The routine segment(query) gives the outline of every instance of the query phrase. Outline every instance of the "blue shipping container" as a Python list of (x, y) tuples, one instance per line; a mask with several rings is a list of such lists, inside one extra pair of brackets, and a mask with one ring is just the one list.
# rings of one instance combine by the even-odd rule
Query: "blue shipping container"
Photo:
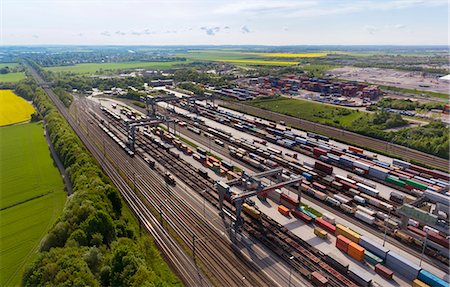
[(433, 274), (423, 269), (419, 272), (418, 279), (429, 285), (433, 287), (448, 287), (449, 285), (449, 283), (440, 278)]

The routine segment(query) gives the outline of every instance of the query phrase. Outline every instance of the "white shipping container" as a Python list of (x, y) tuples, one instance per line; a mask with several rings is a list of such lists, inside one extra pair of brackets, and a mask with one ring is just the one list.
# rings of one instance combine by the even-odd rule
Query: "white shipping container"
[(357, 161), (356, 160), (353, 164), (354, 167), (362, 169), (366, 171), (368, 171), (370, 167), (370, 165), (363, 162)]
[(370, 195), (374, 196), (378, 196), (379, 193), (380, 192), (372, 188), (361, 183), (358, 183), (356, 184), (359, 190)]
[(369, 208), (358, 205), (356, 208), (357, 208), (357, 210), (367, 214), (371, 216), (375, 216), (376, 215), (376, 211), (373, 210)]
[(353, 198), (355, 202), (365, 205), (366, 203), (365, 199), (364, 198), (357, 195), (356, 194)]
[(419, 222), (415, 220), (411, 219), (408, 219), (408, 225), (410, 225), (417, 228), (419, 226)]
[(323, 220), (324, 220), (329, 223), (334, 225), (336, 224), (335, 222), (335, 218), (332, 216), (328, 214), (324, 213), (322, 216)]
[(342, 203), (346, 204), (350, 202), (351, 200), (351, 199), (347, 197), (342, 195), (334, 194), (333, 197), (335, 199)]
[(375, 222), (375, 218), (372, 216), (361, 211), (357, 210), (355, 213), (355, 217), (369, 224), (373, 224)]

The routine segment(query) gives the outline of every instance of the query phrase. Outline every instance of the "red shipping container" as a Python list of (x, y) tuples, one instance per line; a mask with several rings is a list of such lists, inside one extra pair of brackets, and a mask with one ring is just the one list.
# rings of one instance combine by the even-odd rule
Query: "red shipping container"
[(344, 154), (343, 152), (336, 149), (331, 149), (330, 152), (331, 153), (335, 155), (340, 156)]
[(431, 170), (415, 165), (410, 165), (410, 169), (420, 172), (429, 173), (430, 171)]
[(342, 181), (339, 181), (343, 186), (344, 189), (349, 190), (351, 188), (352, 188), (357, 190), (358, 188), (357, 186), (348, 182), (344, 180), (340, 180)]
[(348, 247), (351, 242), (352, 242), (351, 240), (347, 238), (342, 235), (338, 235), (336, 239), (336, 247), (342, 251), (346, 253), (348, 252)]
[(315, 221), (318, 225), (327, 231), (333, 234), (335, 234), (336, 228), (337, 227), (331, 224), (332, 223), (327, 222), (321, 218), (316, 218)]
[(412, 232), (425, 238), (426, 236), (426, 232), (413, 226), (408, 226), (407, 229)]
[(322, 274), (317, 271), (315, 271), (311, 273), (311, 280), (315, 285), (320, 287), (324, 287), (328, 285), (328, 281)]
[(428, 234), (428, 239), (444, 247), (449, 248), (449, 240), (442, 236), (434, 232), (430, 231)]
[(317, 147), (313, 149), (313, 153), (316, 157), (320, 157), (318, 156), (322, 155), (326, 156), (327, 152), (326, 150), (319, 148), (318, 149)]
[(383, 265), (379, 263), (375, 265), (375, 272), (381, 276), (387, 279), (392, 279), (394, 272), (389, 269)]
[(291, 209), (291, 213), (294, 217), (303, 221), (307, 223), (311, 223), (312, 222), (312, 218), (304, 213), (296, 209)]
[(325, 191), (326, 189), (327, 188), (323, 185), (319, 183), (315, 182), (312, 183), (313, 187), (314, 187), (321, 191)]
[(316, 169), (328, 174), (332, 174), (333, 168), (333, 167), (327, 164), (320, 162), (316, 161), (315, 164), (315, 169)]
[(295, 199), (283, 193), (280, 196), (280, 201), (284, 201), (296, 207), (299, 206), (299, 203), (298, 199)]

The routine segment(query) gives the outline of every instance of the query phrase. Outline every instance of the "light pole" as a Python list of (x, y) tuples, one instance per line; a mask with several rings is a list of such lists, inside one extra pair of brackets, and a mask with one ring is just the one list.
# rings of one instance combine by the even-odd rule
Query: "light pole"
[[(385, 229), (383, 243), (383, 247), (385, 246), (387, 234), (387, 230), (386, 219), (384, 222)], [(390, 220), (391, 210), (389, 210), (389, 212), (387, 220)]]
[(425, 251), (428, 238), (428, 231), (426, 231), (425, 242), (424, 240), (423, 248), (421, 254), (421, 255), (419, 264), (420, 268), (423, 260), (424, 253)]
[[(292, 271), (292, 263), (290, 262), (289, 261), (290, 265), (289, 274), (289, 278), (288, 287), (292, 286), (291, 285)], [(289, 258), (291, 262), (294, 258), (294, 256), (292, 256), (290, 257)]]

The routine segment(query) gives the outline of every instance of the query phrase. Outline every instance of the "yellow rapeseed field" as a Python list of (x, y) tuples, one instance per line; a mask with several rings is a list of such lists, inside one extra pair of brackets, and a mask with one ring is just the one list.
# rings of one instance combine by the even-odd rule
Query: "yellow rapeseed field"
[(32, 105), (22, 98), (13, 93), (13, 91), (9, 90), (0, 90), (0, 126), (3, 126), (30, 120), (31, 116), (34, 112), (34, 109)]
[(291, 58), (306, 58), (319, 57), (323, 57), (327, 55), (327, 53), (255, 53), (263, 56), (272, 57)]
[(228, 60), (220, 59), (222, 60), (217, 60), (221, 62), (226, 62), (239, 64), (252, 65), (272, 65), (281, 66), (294, 65), (298, 64), (298, 62), (280, 61), (270, 61), (251, 59), (236, 59)]

